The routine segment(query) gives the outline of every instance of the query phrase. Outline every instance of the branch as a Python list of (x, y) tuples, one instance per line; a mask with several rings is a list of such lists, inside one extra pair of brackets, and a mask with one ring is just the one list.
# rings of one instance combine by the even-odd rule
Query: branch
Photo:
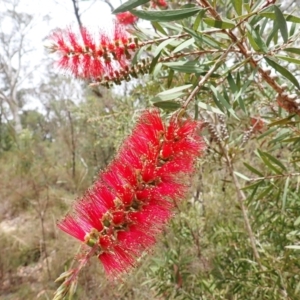
[(77, 0), (72, 0), (73, 5), (76, 18), (77, 21), (80, 29), (81, 28), (83, 27), (82, 24), (81, 19), (79, 13), (79, 9), (78, 5)]
[[(258, 64), (258, 61), (255, 60), (252, 55), (253, 53), (247, 47), (243, 41), (239, 41), (235, 34), (230, 30), (223, 29), (222, 31), (235, 43), (240, 50), (243, 55), (248, 59), (253, 69), (257, 69), (262, 78), (277, 92), (277, 101), (281, 103), (286, 106), (286, 110), (291, 113), (295, 113), (300, 115), (300, 109), (295, 101), (296, 98), (286, 93), (286, 86), (280, 86), (272, 76), (270, 76), (270, 72), (261, 68)], [(211, 4), (206, 0), (197, 0), (200, 6), (207, 8), (210, 14), (218, 21), (223, 21), (219, 14)], [(274, 0), (268, 0), (264, 5), (257, 10), (258, 12), (264, 9), (275, 2)]]

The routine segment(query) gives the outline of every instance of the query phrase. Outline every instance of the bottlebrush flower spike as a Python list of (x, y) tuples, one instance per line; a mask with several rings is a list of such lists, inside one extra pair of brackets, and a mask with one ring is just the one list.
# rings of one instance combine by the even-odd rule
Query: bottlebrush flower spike
[(197, 157), (202, 153), (204, 146), (202, 139), (198, 134), (200, 123), (192, 120), (183, 120), (174, 115), (168, 125), (164, 124), (157, 109), (143, 112), (132, 133), (124, 142), (118, 154), (105, 171), (100, 174), (98, 179), (94, 185), (74, 206), (73, 211), (58, 223), (58, 227), (70, 235), (92, 247), (97, 247), (97, 256), (102, 263), (109, 278), (115, 278), (136, 265), (137, 259), (155, 243), (157, 234), (160, 233), (173, 214), (173, 208), (176, 202), (183, 198), (189, 187), (190, 176), (193, 172)]
[(117, 20), (120, 24), (127, 25), (131, 25), (137, 22), (138, 18), (139, 17), (137, 17), (130, 12), (122, 12), (124, 13), (120, 13), (116, 15)]
[(85, 27), (81, 29), (80, 35), (78, 35), (70, 29), (64, 30), (59, 30), (53, 33), (50, 38), (52, 41), (50, 48), (52, 52), (57, 52), (59, 55), (58, 66), (62, 69), (71, 73), (77, 77), (87, 79), (94, 79), (100, 82), (105, 77), (114, 75), (119, 72), (124, 68), (128, 67), (128, 61), (131, 56), (131, 52), (136, 50), (138, 44), (130, 37), (129, 37), (123, 25), (117, 22), (116, 21), (111, 34), (107, 32), (102, 31), (96, 39)]

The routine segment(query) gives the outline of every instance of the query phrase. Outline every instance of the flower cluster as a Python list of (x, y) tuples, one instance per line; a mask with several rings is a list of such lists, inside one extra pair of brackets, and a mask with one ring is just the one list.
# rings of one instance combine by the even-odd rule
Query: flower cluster
[(72, 211), (62, 221), (58, 223), (58, 227), (65, 232), (92, 247), (97, 247), (97, 256), (102, 263), (109, 278), (113, 278), (135, 266), (138, 258), (155, 243), (157, 234), (162, 231), (166, 222), (170, 219), (173, 213), (173, 208), (176, 202), (183, 198), (189, 186), (190, 176), (193, 172), (196, 159), (203, 152), (204, 144), (198, 133), (200, 123), (196, 121), (178, 119), (177, 115), (173, 116), (168, 125), (164, 124), (157, 110), (143, 112), (133, 132), (124, 142), (117, 156), (104, 172), (100, 173), (99, 177), (92, 188), (79, 200), (75, 204)]
[(59, 54), (58, 66), (62, 69), (70, 72), (76, 77), (100, 81), (104, 78), (110, 76), (114, 76), (115, 72), (118, 72), (128, 66), (128, 61), (131, 57), (132, 52), (134, 52), (138, 46), (136, 41), (129, 37), (122, 24), (116, 22), (113, 27), (112, 33), (102, 31), (96, 39), (85, 27), (81, 29), (80, 35), (78, 35), (70, 29), (64, 30), (59, 30), (53, 33), (50, 38), (52, 42), (50, 47), (51, 51), (56, 52)]
[(131, 25), (137, 22), (138, 18), (130, 12), (128, 11), (126, 12), (120, 13), (116, 15), (117, 20), (120, 24), (127, 25)]
[(154, 8), (158, 6), (158, 7), (165, 8), (168, 6), (167, 2), (164, 0), (152, 0), (152, 7)]

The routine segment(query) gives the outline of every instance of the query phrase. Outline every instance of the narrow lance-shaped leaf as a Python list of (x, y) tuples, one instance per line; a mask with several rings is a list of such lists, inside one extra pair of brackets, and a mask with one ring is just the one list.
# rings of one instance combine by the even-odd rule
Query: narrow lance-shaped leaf
[(282, 202), (282, 210), (285, 210), (286, 205), (286, 201), (287, 197), (289, 184), (290, 178), (291, 177), (287, 177), (286, 180), (283, 193)]
[(239, 16), (243, 13), (242, 12), (243, 0), (231, 0), (231, 2), (235, 10)]
[(284, 16), (280, 9), (275, 5), (273, 6), (274, 8), (275, 14), (276, 16), (275, 21), (278, 25), (283, 39), (285, 43), (288, 41), (288, 31), (285, 17)]
[(282, 75), (289, 80), (299, 89), (300, 89), (300, 86), (298, 80), (294, 77), (295, 76), (291, 73), (285, 68), (276, 63), (273, 59), (265, 57), (264, 59), (265, 59), (267, 63)]
[(222, 21), (209, 18), (204, 18), (203, 21), (208, 25), (212, 27), (223, 29), (231, 29), (235, 27), (235, 24), (233, 22), (227, 21)]
[(292, 48), (286, 48), (282, 50), (288, 52), (289, 52), (300, 55), (300, 48), (296, 48), (290, 47)]
[(172, 53), (174, 54), (183, 50), (187, 48), (195, 43), (195, 39), (193, 38), (186, 40), (183, 42), (178, 46), (174, 49)]
[(245, 167), (246, 167), (253, 173), (261, 177), (264, 177), (263, 173), (262, 173), (250, 165), (244, 162)]
[(141, 5), (145, 4), (151, 0), (130, 0), (128, 1), (127, 1), (121, 5), (112, 12), (113, 14), (117, 14), (119, 13), (128, 11), (132, 9)]
[(212, 85), (210, 87), (215, 97), (221, 104), (224, 107), (229, 111), (229, 113), (237, 119), (239, 120), (239, 119), (235, 113), (231, 106), (220, 92)]
[(271, 170), (275, 172), (277, 174), (282, 174), (282, 173), (279, 169), (274, 166), (265, 154), (265, 153), (261, 151), (258, 148), (257, 152), (259, 156), (264, 163), (266, 167), (267, 167)]
[(164, 22), (168, 22), (172, 21), (179, 20), (190, 17), (198, 13), (204, 9), (202, 9), (197, 7), (193, 7), (191, 8), (180, 9), (172, 10), (154, 11), (132, 10), (131, 9), (132, 14), (133, 14), (142, 19), (150, 21)]
[(168, 111), (172, 111), (176, 110), (181, 107), (181, 104), (174, 101), (161, 101), (153, 103), (153, 105), (164, 110)]
[(259, 34), (251, 25), (246, 23), (245, 25), (247, 29), (247, 36), (251, 45), (255, 51), (259, 51), (266, 52), (268, 51), (268, 49), (265, 43), (262, 38)]
[(290, 57), (280, 55), (276, 55), (275, 57), (282, 60), (292, 63), (296, 64), (300, 64), (300, 59), (298, 59)]
[[(287, 22), (300, 23), (300, 17), (289, 14), (283, 14), (285, 18), (285, 19)], [(276, 18), (276, 14), (272, 12), (260, 12), (259, 15), (262, 16), (269, 18), (273, 20), (277, 19)]]
[(224, 113), (219, 109), (215, 107), (214, 107), (202, 102), (198, 102), (197, 104), (201, 109), (213, 112), (214, 113), (220, 114), (224, 115)]

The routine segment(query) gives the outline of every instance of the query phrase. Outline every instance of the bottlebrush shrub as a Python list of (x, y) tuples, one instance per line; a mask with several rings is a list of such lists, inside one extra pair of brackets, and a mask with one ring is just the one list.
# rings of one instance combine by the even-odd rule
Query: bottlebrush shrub
[(99, 177), (92, 188), (78, 201), (74, 203), (73, 211), (57, 224), (60, 229), (91, 247), (96, 247), (97, 256), (102, 263), (109, 279), (115, 278), (136, 265), (137, 259), (155, 243), (157, 234), (161, 232), (165, 224), (173, 216), (173, 209), (176, 202), (183, 198), (189, 187), (190, 177), (192, 175), (197, 157), (203, 152), (204, 144), (198, 133), (201, 124), (197, 121), (180, 119), (177, 114), (171, 118), (168, 125), (164, 124), (157, 109), (143, 112), (131, 135), (125, 140), (116, 157), (104, 172), (100, 173)]
[(128, 36), (124, 26), (117, 22), (113, 25), (112, 33), (105, 31), (101, 31), (98, 37), (94, 37), (86, 28), (82, 28), (79, 36), (74, 32), (70, 28), (66, 30), (56, 30), (50, 37), (51, 42), (50, 51), (58, 53), (59, 57), (57, 64), (60, 69), (70, 72), (76, 77), (95, 80), (101, 82), (104, 78), (115, 77), (120, 74), (121, 74), (123, 69), (128, 70), (128, 61), (131, 57), (131, 53), (135, 51), (138, 45), (138, 43)]

